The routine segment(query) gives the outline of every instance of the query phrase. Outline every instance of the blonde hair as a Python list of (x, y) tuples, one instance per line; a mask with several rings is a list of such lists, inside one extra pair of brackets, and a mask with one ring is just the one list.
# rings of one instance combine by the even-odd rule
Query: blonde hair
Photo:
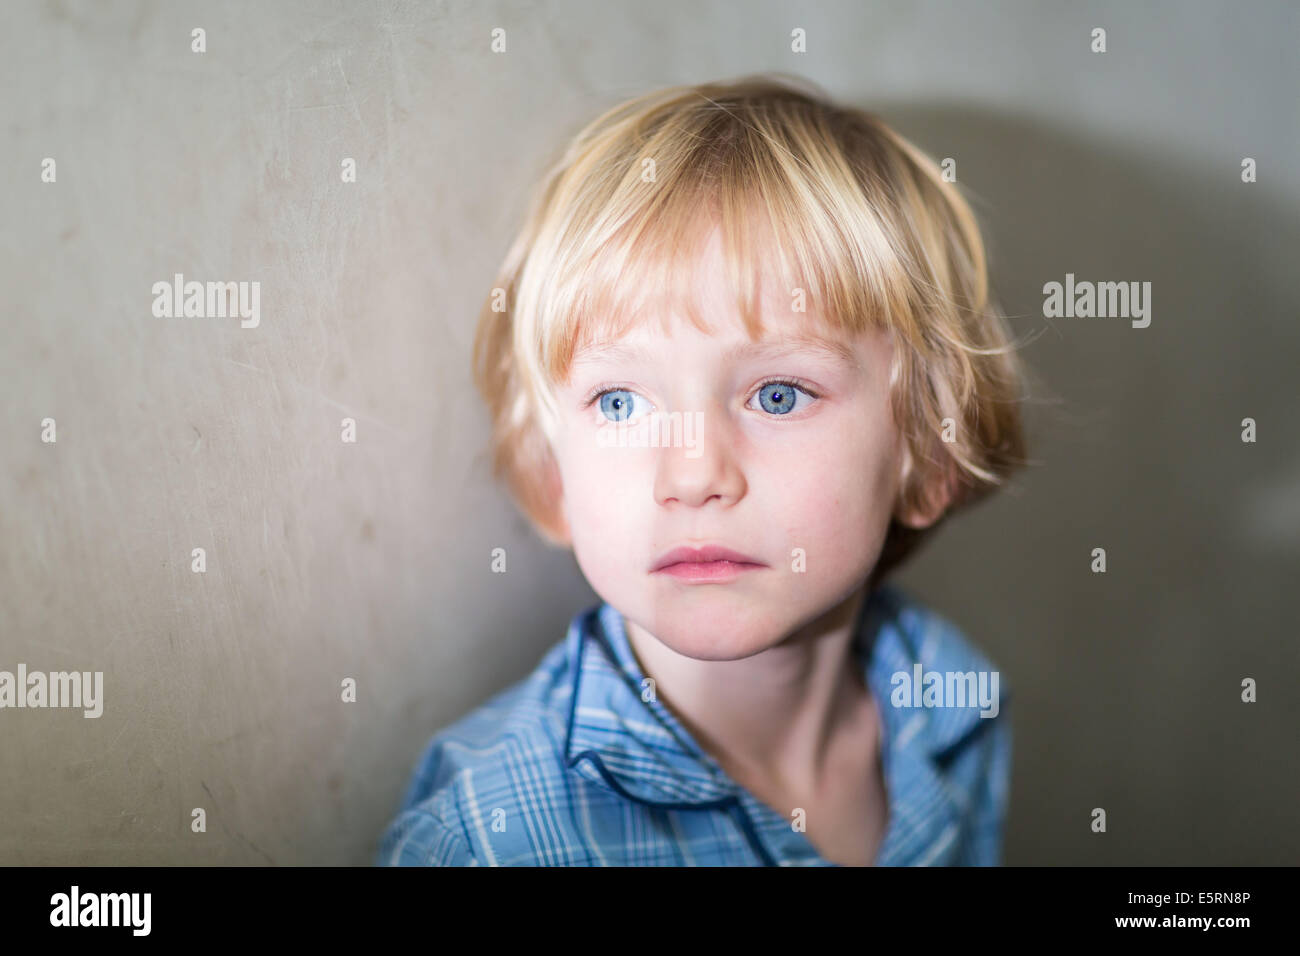
[[(567, 544), (551, 442), (558, 416), (552, 384), (565, 381), (575, 351), (585, 343), (619, 337), (651, 306), (684, 315), (708, 333), (691, 299), (691, 263), (708, 231), (720, 227), (729, 283), (748, 333), (756, 339), (764, 332), (757, 308), (761, 276), (779, 275), (785, 289), (805, 289), (809, 311), (832, 337), (885, 327), (895, 339), (891, 402), (910, 455), (897, 504), (923, 505), (941, 481), (954, 493), (951, 505), (928, 529), (892, 523), (874, 577), (894, 567), (951, 512), (988, 494), (1025, 461), (1019, 410), (1020, 371), (1002, 316), (990, 305), (984, 248), (972, 210), (933, 161), (869, 112), (836, 106), (815, 86), (778, 73), (724, 82), (666, 88), (620, 104), (583, 127), (547, 173), (480, 315), (474, 347), (474, 378), (491, 411), (493, 468), (537, 531), (551, 544)], [(940, 440), (947, 418), (955, 441)]]

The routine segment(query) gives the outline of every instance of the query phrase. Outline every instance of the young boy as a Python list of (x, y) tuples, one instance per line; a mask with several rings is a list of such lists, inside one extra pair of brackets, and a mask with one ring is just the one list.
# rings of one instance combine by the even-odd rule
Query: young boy
[(953, 625), (881, 580), (950, 514), (992, 491), (1023, 461), (1017, 360), (988, 297), (983, 245), (970, 209), (932, 161), (870, 114), (833, 105), (821, 92), (783, 77), (758, 77), (644, 95), (603, 114), (581, 132), (549, 173), (482, 313), (475, 352), (477, 382), (492, 411), (495, 469), (543, 537), (571, 550), (602, 603), (579, 614), (532, 674), (432, 737), (379, 850), (378, 863), (429, 865), (985, 865), (999, 863), (1011, 745), (1005, 681)]

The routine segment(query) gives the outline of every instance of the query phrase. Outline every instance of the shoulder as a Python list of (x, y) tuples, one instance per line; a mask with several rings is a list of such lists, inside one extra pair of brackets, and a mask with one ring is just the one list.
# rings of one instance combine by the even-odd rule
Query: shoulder
[(996, 669), (996, 663), (962, 629), (944, 614), (937, 611), (903, 588), (893, 584), (880, 586), (876, 597), (887, 610), (888, 616), (896, 626), (899, 639), (909, 656), (929, 669), (941, 671), (990, 671)]
[[(879, 596), (881, 610), (876, 638), (879, 645), (873, 672), (896, 748), (920, 772), (910, 777), (915, 802), (924, 802), (919, 793), (938, 792), (952, 805), (954, 817), (960, 820), (959, 838), (952, 846), (952, 860), (965, 864), (988, 865), (998, 863), (1009, 792), (1012, 740), (1009, 684), (994, 659), (973, 642), (954, 622), (894, 585)], [(937, 790), (924, 781), (942, 781)]]
[[(1008, 708), (1012, 700), (1011, 685), (995, 659), (978, 645), (956, 623), (897, 585), (884, 585), (872, 599), (877, 602), (876, 647), (872, 664), (873, 685), (898, 713), (916, 717), (915, 731), (925, 738), (930, 752), (942, 766), (973, 749), (987, 759), (991, 750), (1005, 745), (1010, 729)], [(899, 721), (900, 733), (910, 725), (910, 721)]]
[(922, 662), (949, 663), (955, 667), (965, 665), (978, 666), (991, 665), (992, 661), (948, 615), (941, 613), (910, 592), (896, 584), (886, 584), (880, 586), (876, 595), (896, 623), (901, 637)]
[(572, 684), (569, 638), (550, 647), (530, 675), (501, 691), (430, 738), (420, 754), (396, 817), (391, 821), (382, 836), (376, 862), (382, 865), (488, 865), (496, 861), (483, 858), (486, 833), (501, 816), (517, 819), (520, 778), (530, 780), (542, 792), (550, 792), (549, 780), (563, 773), (563, 751)]

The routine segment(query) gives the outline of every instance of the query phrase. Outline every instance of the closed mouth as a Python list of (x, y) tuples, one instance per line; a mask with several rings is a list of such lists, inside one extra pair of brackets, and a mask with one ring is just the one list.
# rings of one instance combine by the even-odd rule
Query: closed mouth
[(712, 565), (717, 566), (714, 570), (743, 570), (749, 568), (767, 567), (758, 559), (719, 545), (708, 545), (699, 547), (683, 546), (672, 549), (660, 557), (650, 570), (655, 572), (677, 567), (690, 572), (692, 566), (698, 566), (694, 569), (700, 571), (706, 570), (701, 566)]

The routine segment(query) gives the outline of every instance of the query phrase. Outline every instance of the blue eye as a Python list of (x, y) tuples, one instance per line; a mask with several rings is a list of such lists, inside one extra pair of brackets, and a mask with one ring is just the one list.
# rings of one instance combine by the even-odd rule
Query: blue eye
[(611, 389), (599, 394), (599, 405), (601, 413), (610, 421), (619, 422), (628, 421), (644, 413), (645, 408), (634, 417), (634, 399), (640, 399), (644, 402), (641, 396), (627, 389)]
[(800, 406), (797, 400), (800, 393), (810, 399), (817, 398), (809, 392), (791, 382), (783, 381), (773, 381), (762, 386), (756, 394), (762, 409), (774, 415), (785, 415), (799, 407), (806, 407), (807, 401)]

